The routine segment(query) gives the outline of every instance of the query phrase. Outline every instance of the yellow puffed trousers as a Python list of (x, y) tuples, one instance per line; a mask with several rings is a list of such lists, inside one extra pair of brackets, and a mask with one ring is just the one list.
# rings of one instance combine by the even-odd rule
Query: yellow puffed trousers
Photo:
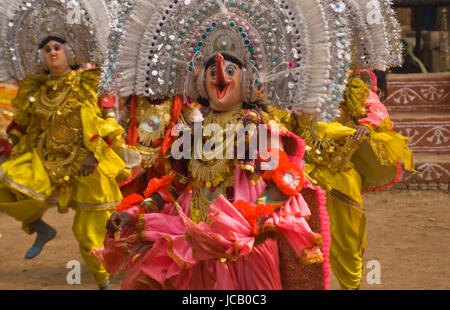
[(362, 195), (361, 197), (362, 184), (361, 177), (352, 164), (350, 169), (337, 173), (333, 173), (328, 167), (306, 164), (306, 173), (323, 185), (327, 190), (327, 208), (330, 220), (330, 231), (332, 238), (330, 249), (330, 262), (332, 270), (338, 281), (342, 289), (353, 290), (358, 288), (360, 283), (363, 267), (362, 253), (366, 247), (366, 216), (362, 208)]
[[(103, 242), (106, 232), (106, 223), (113, 211), (115, 205), (120, 201), (121, 197), (119, 189), (113, 180), (109, 184), (109, 180), (96, 170), (92, 175), (85, 177), (81, 177), (74, 196), (78, 198), (78, 202), (72, 208), (76, 211), (72, 228), (75, 237), (79, 244), (79, 248), (83, 258), (90, 271), (97, 285), (104, 286), (108, 280), (109, 276), (105, 269), (97, 258), (90, 253), (91, 250), (103, 247)], [(35, 199), (23, 194), (24, 187), (20, 192), (21, 185), (5, 178), (3, 172), (0, 168), (0, 175), (4, 176), (0, 179), (0, 209), (10, 216), (21, 222), (24, 230), (28, 233), (32, 233), (28, 225), (42, 217), (48, 207), (45, 197), (37, 193)], [(92, 202), (99, 199), (113, 201), (110, 203), (102, 203), (98, 209), (93, 208)], [(103, 190), (108, 188), (116, 189), (107, 193)], [(83, 201), (89, 201), (90, 203), (83, 203)]]
[[(106, 223), (115, 207), (123, 198), (115, 178), (127, 168), (122, 159), (114, 152), (113, 146), (122, 144), (124, 130), (112, 119), (103, 119), (98, 102), (98, 83), (101, 72), (97, 70), (71, 71), (63, 76), (55, 76), (46, 74), (32, 75), (19, 82), (19, 91), (12, 104), (16, 107), (15, 122), (24, 130), (12, 132), (19, 140), (9, 158), (0, 165), (0, 209), (21, 222), (24, 230), (29, 233), (33, 232), (29, 225), (42, 217), (49, 205), (48, 200), (54, 193), (58, 193), (58, 205), (62, 213), (70, 207), (76, 212), (73, 224), (73, 232), (79, 244), (80, 251), (96, 282), (101, 288), (108, 281), (108, 274), (96, 257), (90, 254), (91, 250), (101, 248), (106, 232)], [(94, 155), (98, 164), (93, 173), (88, 176), (77, 175), (80, 169), (82, 156), (89, 153)], [(56, 109), (52, 100), (61, 97)], [(69, 148), (72, 153), (66, 153)]]

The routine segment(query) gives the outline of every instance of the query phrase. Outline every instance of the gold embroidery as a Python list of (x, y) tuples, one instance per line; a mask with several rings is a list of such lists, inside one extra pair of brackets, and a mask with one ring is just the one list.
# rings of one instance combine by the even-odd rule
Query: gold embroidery
[(138, 100), (136, 112), (136, 117), (139, 123), (138, 130), (139, 142), (145, 147), (150, 147), (153, 142), (164, 137), (166, 128), (170, 124), (171, 118), (171, 110), (173, 103), (172, 99), (157, 105), (149, 102), (146, 98), (141, 96)]
[(331, 189), (333, 190), (329, 191), (329, 194), (339, 200), (349, 205), (355, 206), (357, 208), (362, 211), (363, 211), (363, 209), (361, 205), (356, 201), (350, 197), (339, 191), (335, 189)]
[(303, 248), (302, 254), (300, 257), (300, 259), (301, 263), (306, 265), (307, 264), (322, 263), (323, 261), (323, 254), (320, 252), (314, 251), (317, 249), (315, 248), (309, 249), (305, 248), (304, 250)]
[(322, 139), (318, 137), (316, 128), (315, 127), (315, 121), (310, 117), (306, 115), (302, 115), (297, 118), (298, 132), (299, 136), (307, 143), (306, 152), (306, 158), (308, 162), (327, 166), (332, 172), (344, 171), (350, 168), (349, 164), (353, 155), (356, 151), (361, 141), (355, 141), (349, 136), (338, 139)]
[(173, 249), (173, 239), (167, 236), (163, 236), (163, 238), (167, 240), (168, 244), (168, 248), (167, 250), (170, 257), (180, 266), (181, 270), (185, 270), (188, 263), (178, 256), (176, 254)]
[(146, 241), (145, 222), (145, 215), (143, 214), (139, 214), (136, 223), (136, 232), (143, 243), (144, 242)]
[(141, 166), (144, 168), (149, 168), (153, 166), (157, 161), (160, 153), (160, 147), (155, 148), (147, 147), (139, 143), (137, 143), (135, 149), (140, 152), (141, 158)]

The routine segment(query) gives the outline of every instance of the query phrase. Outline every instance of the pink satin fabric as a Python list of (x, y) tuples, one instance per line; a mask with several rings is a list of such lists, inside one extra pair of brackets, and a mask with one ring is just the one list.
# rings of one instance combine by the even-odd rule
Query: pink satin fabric
[[(182, 207), (177, 211), (174, 204), (166, 204), (162, 212), (145, 214), (145, 235), (147, 242), (152, 243), (152, 248), (144, 247), (145, 251), (135, 250), (139, 242), (134, 234), (138, 208), (134, 207), (126, 211), (133, 216), (133, 223), (121, 232), (120, 239), (114, 240), (107, 235), (103, 249), (92, 251), (102, 262), (109, 272), (118, 272), (125, 266), (130, 266), (130, 260), (133, 255), (140, 254), (130, 267), (122, 285), (123, 289), (151, 288), (166, 289), (236, 289), (243, 290), (282, 289), (280, 276), (278, 242), (269, 238), (259, 246), (254, 246), (255, 239), (252, 235), (250, 225), (242, 215), (225, 197), (221, 196), (210, 206), (210, 222), (196, 224), (189, 218), (191, 194), (186, 190), (178, 200)], [(313, 246), (313, 233), (304, 218), (311, 214), (305, 201), (300, 194), (290, 198), (274, 216), (267, 221), (285, 236), (297, 255), (301, 255), (303, 249)], [(263, 192), (266, 184), (262, 181), (253, 186), (246, 173), (238, 167), (235, 172), (235, 198), (253, 202)]]

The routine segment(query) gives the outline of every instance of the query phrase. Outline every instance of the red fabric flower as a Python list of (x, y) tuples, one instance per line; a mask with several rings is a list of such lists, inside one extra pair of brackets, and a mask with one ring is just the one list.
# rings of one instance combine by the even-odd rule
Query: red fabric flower
[(120, 204), (116, 206), (116, 211), (119, 212), (123, 211), (132, 207), (136, 205), (140, 205), (140, 204), (144, 199), (141, 195), (137, 194), (131, 194), (122, 200)]
[(176, 201), (172, 194), (169, 190), (168, 187), (172, 182), (173, 181), (171, 177), (166, 175), (167, 176), (164, 176), (160, 179), (156, 178), (152, 178), (149, 182), (145, 191), (144, 190), (144, 195), (145, 197), (149, 197), (153, 194), (157, 192), (164, 194), (164, 195), (163, 199), (167, 202), (172, 202)]
[(116, 103), (116, 98), (113, 96), (105, 94), (106, 95), (101, 96), (100, 101), (100, 106), (103, 108), (111, 108), (115, 107)]
[[(275, 169), (271, 170), (267, 170), (263, 171), (262, 176), (264, 180), (270, 182), (270, 181), (274, 182), (281, 191), (285, 194), (289, 196), (294, 196), (298, 194), (302, 189), (304, 184), (304, 177), (302, 169), (296, 165), (290, 162), (288, 156), (284, 151), (276, 149), (268, 149), (268, 151), (271, 155), (272, 159), (275, 155), (278, 160), (278, 165)], [(269, 160), (265, 160), (266, 162)]]
[(238, 200), (233, 203), (233, 205), (244, 217), (248, 221), (251, 226), (253, 235), (259, 235), (259, 227), (257, 222), (259, 217), (264, 216), (272, 216), (274, 212), (273, 208), (271, 206), (267, 205), (260, 204), (256, 206), (250, 204), (242, 200)]
[(291, 163), (287, 163), (289, 164), (284, 164), (279, 166), (273, 173), (272, 177), (273, 181), (281, 191), (285, 194), (289, 196), (294, 196), (298, 194), (302, 190), (304, 182), (304, 178), (303, 171), (297, 166)]

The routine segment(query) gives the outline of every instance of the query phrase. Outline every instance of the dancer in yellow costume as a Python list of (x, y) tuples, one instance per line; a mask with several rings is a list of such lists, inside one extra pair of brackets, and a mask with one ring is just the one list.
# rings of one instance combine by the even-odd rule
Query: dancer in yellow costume
[[(76, 40), (92, 40), (86, 32), (71, 33), (65, 26), (67, 11), (66, 5), (56, 1), (34, 2), (28, 12), (19, 11), (13, 23), (12, 31), (16, 30), (14, 39), (20, 42), (23, 34), (19, 30), (31, 25), (38, 31), (33, 38), (41, 68), (40, 73), (29, 74), (19, 82), (19, 92), (13, 103), (17, 111), (14, 122), (9, 129), (10, 139), (14, 146), (8, 160), (3, 154), (0, 170), (0, 209), (24, 224), (23, 229), (28, 233), (37, 232), (36, 241), (26, 254), (25, 258), (33, 258), (40, 253), (44, 245), (56, 236), (56, 231), (41, 219), (45, 211), (52, 205), (57, 205), (60, 212), (65, 213), (71, 206), (76, 212), (73, 225), (73, 232), (79, 243), (81, 253), (93, 276), (100, 288), (109, 288), (109, 275), (98, 260), (90, 254), (91, 250), (101, 246), (106, 231), (105, 224), (116, 204), (121, 201), (122, 197), (115, 178), (126, 165), (113, 150), (112, 145), (121, 143), (122, 128), (112, 119), (103, 119), (99, 105), (98, 90), (99, 70), (75, 70), (77, 65), (90, 60), (84, 57)], [(87, 13), (96, 7), (97, 16), (101, 14), (102, 2), (91, 3), (81, 2)], [(30, 62), (26, 59), (21, 59), (26, 73), (30, 72)], [(24, 43), (22, 47), (26, 50), (31, 46)], [(34, 20), (29, 16), (38, 16)], [(88, 49), (84, 55), (90, 55)]]
[[(386, 71), (388, 67), (395, 67), (402, 63), (401, 29), (389, 0), (374, 0), (374, 6), (368, 7), (366, 1), (358, 0), (327, 1), (337, 5), (335, 11), (340, 21), (330, 28), (330, 33), (338, 39), (333, 52), (335, 59), (352, 59), (343, 66), (334, 66), (330, 76), (330, 84), (335, 85), (326, 102), (319, 111), (325, 122), (319, 122), (305, 115), (300, 116), (281, 112), (272, 108), (270, 112), (278, 116), (282, 122), (307, 143), (305, 170), (314, 184), (318, 184), (327, 191), (327, 207), (330, 218), (330, 230), (332, 237), (330, 252), (331, 267), (342, 289), (358, 289), (362, 273), (362, 257), (366, 244), (366, 218), (362, 205), (361, 193), (388, 188), (400, 179), (402, 170), (400, 159), (407, 170), (413, 170), (412, 152), (408, 148), (408, 139), (392, 131), (393, 123), (390, 119), (386, 108), (380, 101), (377, 95), (377, 79), (371, 70)], [(377, 22), (373, 22), (372, 18), (376, 18)]]
[(363, 267), (362, 258), (366, 245), (366, 216), (363, 209), (362, 192), (375, 191), (392, 187), (401, 178), (402, 168), (399, 161), (403, 161), (405, 169), (413, 171), (413, 155), (408, 146), (408, 139), (392, 130), (393, 124), (384, 105), (380, 102), (375, 92), (377, 88), (376, 77), (371, 71), (357, 71), (352, 74), (347, 87), (344, 101), (341, 105), (341, 116), (333, 123), (318, 122), (305, 115), (299, 117), (280, 112), (271, 107), (270, 112), (279, 116), (282, 121), (290, 126), (307, 144), (305, 171), (313, 181), (327, 191), (327, 207), (330, 218), (330, 230), (332, 237), (330, 252), (331, 267), (342, 289), (355, 289), (359, 288)]

